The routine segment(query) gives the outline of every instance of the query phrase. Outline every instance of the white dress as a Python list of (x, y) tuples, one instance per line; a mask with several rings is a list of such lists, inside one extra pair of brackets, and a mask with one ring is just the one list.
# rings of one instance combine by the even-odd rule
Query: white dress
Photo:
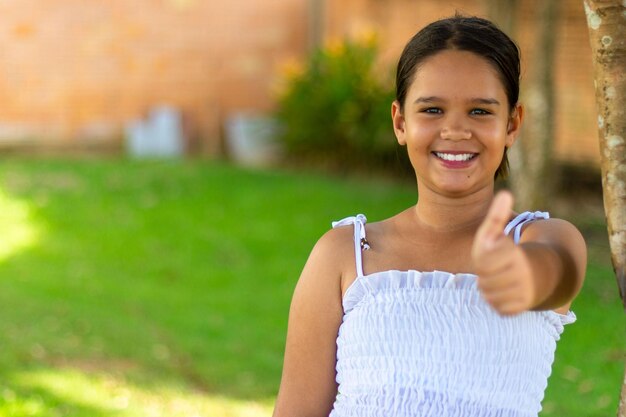
[[(344, 314), (337, 340), (336, 380), (339, 385), (338, 392), (330, 417), (536, 417), (539, 412), (553, 361), (557, 342), (565, 324), (573, 323), (577, 317), (571, 312), (563, 316), (553, 311), (528, 312), (508, 317), (501, 316), (486, 303), (477, 288), (475, 274), (454, 274), (438, 271), (428, 272), (392, 270), (363, 275), (361, 250), (368, 248), (365, 238), (365, 216), (359, 215), (333, 223), (333, 227), (354, 224), (357, 278), (346, 292), (343, 301)], [(505, 229), (506, 235), (514, 230), (514, 241), (518, 243), (523, 223), (541, 218), (548, 218), (548, 214), (541, 212), (525, 212), (516, 217)]]

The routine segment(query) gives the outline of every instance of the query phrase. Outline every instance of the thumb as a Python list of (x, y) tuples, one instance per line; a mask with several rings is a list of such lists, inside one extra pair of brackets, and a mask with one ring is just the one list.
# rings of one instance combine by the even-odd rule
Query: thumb
[(497, 240), (503, 236), (503, 232), (505, 227), (508, 222), (513, 205), (513, 197), (511, 193), (507, 191), (501, 191), (496, 194), (493, 200), (486, 216), (475, 235), (473, 247), (473, 255), (476, 256), (492, 248)]

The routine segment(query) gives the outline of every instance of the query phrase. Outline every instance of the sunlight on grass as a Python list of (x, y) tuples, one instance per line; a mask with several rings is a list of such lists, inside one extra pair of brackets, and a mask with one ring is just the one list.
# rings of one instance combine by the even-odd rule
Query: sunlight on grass
[(0, 188), (0, 230), (2, 234), (2, 238), (0, 241), (0, 262), (24, 249), (35, 244), (39, 237), (38, 230), (33, 222), (31, 213), (32, 209), (29, 203), (12, 197), (8, 195)]
[[(39, 416), (48, 415), (53, 410), (53, 415), (64, 415), (64, 410), (72, 409), (75, 416), (111, 415), (130, 417), (258, 417), (270, 417), (272, 398), (265, 401), (248, 401), (230, 398), (225, 396), (206, 394), (176, 386), (144, 388), (128, 382), (123, 378), (107, 374), (86, 373), (75, 369), (23, 371), (14, 374), (10, 382), (18, 393), (6, 388), (0, 391), (0, 397), (10, 398), (16, 410), (23, 410), (20, 415)], [(20, 392), (29, 392), (35, 394), (25, 395), (20, 398)]]

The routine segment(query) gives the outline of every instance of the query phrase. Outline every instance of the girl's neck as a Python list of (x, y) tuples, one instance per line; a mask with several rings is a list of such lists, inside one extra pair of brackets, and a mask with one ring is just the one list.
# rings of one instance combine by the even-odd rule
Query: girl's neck
[(456, 231), (468, 228), (477, 228), (484, 218), (487, 212), (494, 195), (493, 187), (486, 187), (474, 193), (463, 196), (445, 196), (434, 192), (426, 187), (418, 187), (418, 202), (415, 207), (415, 213), (416, 221), (422, 226), (429, 229), (434, 232), (447, 232)]

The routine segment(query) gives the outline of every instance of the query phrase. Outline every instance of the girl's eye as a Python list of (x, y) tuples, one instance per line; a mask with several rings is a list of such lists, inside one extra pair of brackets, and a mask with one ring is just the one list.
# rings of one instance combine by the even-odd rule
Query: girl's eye
[(485, 115), (492, 114), (488, 111), (483, 109), (472, 109), (470, 112), (470, 114), (475, 115)]
[(442, 113), (442, 110), (439, 108), (434, 107), (430, 107), (422, 110), (421, 112), (429, 114), (438, 114)]

